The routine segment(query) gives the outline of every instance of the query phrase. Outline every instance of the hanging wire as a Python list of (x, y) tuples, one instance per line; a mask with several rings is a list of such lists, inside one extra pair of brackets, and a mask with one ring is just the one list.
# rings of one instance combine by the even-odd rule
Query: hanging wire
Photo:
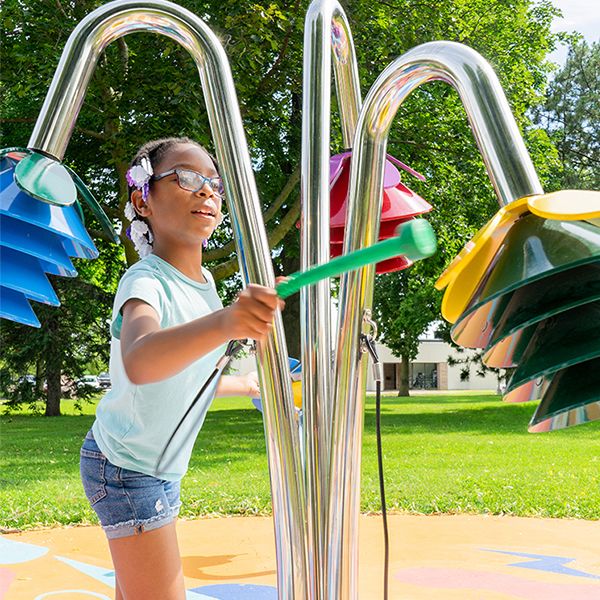
[[(384, 592), (383, 596), (384, 600), (388, 600), (389, 576), (389, 537), (384, 477), (381, 425), (381, 394), (382, 368), (375, 345), (375, 339), (373, 335), (369, 335), (361, 334), (361, 347), (364, 352), (368, 352), (373, 362), (373, 374), (376, 385), (376, 435), (378, 466), (379, 484), (383, 525), (384, 545)], [(376, 325), (370, 318), (370, 311), (364, 319), (372, 328), (375, 336), (377, 331)]]
[[(164, 447), (156, 463), (155, 472), (159, 473), (163, 461), (168, 449), (180, 428), (194, 407), (218, 375), (220, 375), (229, 363), (232, 357), (239, 351), (246, 346), (246, 340), (231, 340), (228, 345), (225, 352), (217, 362), (214, 370), (201, 387), (183, 416), (175, 428)], [(179, 447), (175, 455), (180, 451)]]

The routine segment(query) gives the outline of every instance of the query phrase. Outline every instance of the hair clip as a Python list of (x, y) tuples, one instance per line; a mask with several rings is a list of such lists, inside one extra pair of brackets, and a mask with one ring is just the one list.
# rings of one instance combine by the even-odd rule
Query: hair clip
[(140, 164), (134, 165), (127, 170), (126, 174), (126, 178), (128, 185), (142, 191), (142, 197), (144, 201), (146, 201), (149, 193), (149, 182), (153, 174), (153, 169), (148, 157), (145, 156), (140, 159)]

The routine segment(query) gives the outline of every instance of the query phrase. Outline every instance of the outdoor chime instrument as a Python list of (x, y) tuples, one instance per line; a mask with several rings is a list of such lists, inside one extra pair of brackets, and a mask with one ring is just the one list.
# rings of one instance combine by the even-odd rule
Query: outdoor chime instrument
[[(383, 71), (362, 103), (352, 37), (345, 13), (336, 0), (314, 0), (305, 20), (302, 149), (301, 271), (327, 264), (332, 256), (346, 257), (388, 238), (396, 226), (432, 208), (406, 186), (386, 161), (387, 136), (397, 110), (412, 91), (427, 81), (442, 80), (458, 90), (501, 207), (497, 215), (473, 238), (441, 277), (437, 286), (445, 288), (443, 316), (455, 324), (451, 334), (460, 345), (485, 348), (488, 365), (514, 368), (506, 400), (542, 399), (530, 430), (545, 430), (600, 418), (600, 226), (600, 203), (597, 192), (568, 191), (544, 194), (496, 75), (479, 54), (457, 43), (433, 42), (418, 46), (396, 59)], [(221, 166), (243, 281), (275, 286), (272, 262), (229, 64), (219, 40), (197, 15), (164, 0), (126, 0), (105, 4), (85, 18), (70, 36), (26, 150), (9, 148), (0, 155), (1, 270), (1, 316), (39, 327), (30, 300), (58, 304), (45, 273), (76, 276), (70, 257), (93, 258), (98, 254), (84, 226), (76, 191), (112, 237), (116, 238), (110, 222), (80, 179), (61, 163), (98, 57), (109, 43), (132, 32), (147, 31), (172, 38), (188, 50), (198, 67), (217, 158)], [(281, 317), (277, 315), (272, 335), (257, 351), (271, 481), (279, 598), (289, 599), (357, 599), (360, 461), (366, 369), (359, 342), (370, 315), (375, 264), (342, 273), (339, 300), (339, 321), (334, 344), (330, 334), (330, 287), (327, 277), (301, 289), (302, 390), (305, 426), (300, 440)], [(330, 159), (330, 88), (333, 66), (344, 145), (353, 152)], [(405, 256), (378, 265), (380, 271), (406, 268), (411, 260)]]

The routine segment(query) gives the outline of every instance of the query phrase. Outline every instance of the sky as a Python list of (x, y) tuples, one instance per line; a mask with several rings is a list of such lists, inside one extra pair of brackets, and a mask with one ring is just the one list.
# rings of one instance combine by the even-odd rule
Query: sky
[[(600, 41), (600, 0), (552, 0), (552, 3), (561, 10), (563, 14), (563, 18), (555, 20), (552, 27), (552, 31), (576, 31), (582, 34), (589, 43), (596, 41)], [(561, 47), (550, 55), (551, 60), (562, 65), (566, 59), (567, 51), (565, 47)]]

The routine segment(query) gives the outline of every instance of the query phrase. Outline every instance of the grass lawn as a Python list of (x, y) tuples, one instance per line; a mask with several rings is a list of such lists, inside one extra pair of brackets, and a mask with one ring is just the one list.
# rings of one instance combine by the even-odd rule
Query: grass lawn
[[(384, 397), (382, 413), (386, 490), (389, 510), (417, 513), (454, 513), (458, 512), (600, 519), (600, 422), (546, 434), (527, 434), (527, 424), (535, 407), (533, 403), (518, 405), (503, 404), (496, 395), (473, 394), (421, 395), (408, 398)], [(78, 453), (83, 436), (93, 421), (93, 406), (86, 407), (87, 414), (48, 418), (20, 414), (2, 417), (0, 456), (0, 528), (23, 528), (97, 522), (88, 505), (79, 480)], [(261, 415), (246, 398), (217, 399), (208, 415), (194, 452), (190, 469), (183, 482), (183, 518), (214, 514), (266, 514), (270, 512), (269, 480)], [(368, 397), (365, 421), (362, 486), (362, 511), (379, 510), (373, 398)], [(74, 412), (66, 400), (62, 412)]]

